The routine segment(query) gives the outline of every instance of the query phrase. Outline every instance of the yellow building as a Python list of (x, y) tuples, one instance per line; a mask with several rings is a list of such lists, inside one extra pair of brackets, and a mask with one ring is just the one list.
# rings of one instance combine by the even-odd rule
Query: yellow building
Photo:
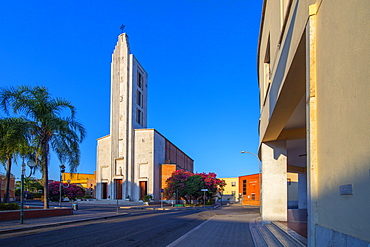
[(370, 84), (369, 79), (370, 51), (369, 47), (370, 25), (370, 2), (366, 0), (264, 0), (258, 47), (258, 68), (260, 95), (260, 119), (259, 128), (260, 138), (259, 155), (262, 161), (262, 221), (287, 221), (287, 191), (286, 180), (288, 171), (298, 174), (298, 209), (308, 209), (308, 246), (367, 246), (370, 242), (370, 181), (369, 176), (370, 166), (369, 157), (370, 129)]
[(296, 173), (287, 172), (287, 194), (288, 208), (298, 208), (298, 174)]
[(95, 198), (96, 177), (96, 172), (93, 173), (95, 174), (91, 174), (71, 173), (62, 173), (62, 179), (63, 183), (69, 183), (79, 185), (86, 189), (86, 194), (90, 195)]
[(222, 200), (225, 201), (235, 202), (239, 202), (239, 178), (237, 177), (233, 178), (221, 178), (219, 179), (224, 180), (226, 184), (222, 193)]

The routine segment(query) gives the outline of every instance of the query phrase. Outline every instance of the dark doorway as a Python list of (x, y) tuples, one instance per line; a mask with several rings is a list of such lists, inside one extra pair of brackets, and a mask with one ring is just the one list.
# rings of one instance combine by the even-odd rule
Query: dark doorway
[(147, 181), (140, 181), (140, 199), (144, 199), (144, 198), (147, 194)]
[(102, 199), (107, 199), (108, 189), (107, 183), (102, 183)]
[(115, 187), (116, 199), (122, 199), (122, 179), (115, 179)]

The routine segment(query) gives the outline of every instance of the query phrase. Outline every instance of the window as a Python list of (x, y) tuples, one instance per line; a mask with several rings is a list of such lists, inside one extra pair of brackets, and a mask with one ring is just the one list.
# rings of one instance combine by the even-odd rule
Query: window
[(232, 191), (232, 196), (235, 196), (236, 192), (237, 191)]
[(283, 27), (284, 23), (284, 19), (286, 18), (288, 6), (289, 0), (280, 0), (280, 15), (281, 19), (280, 17), (281, 28)]
[(136, 118), (137, 124), (138, 122), (141, 126), (142, 125), (143, 119), (142, 120), (143, 116), (142, 112), (138, 109), (137, 108), (136, 114)]
[(141, 73), (139, 72), (138, 71), (137, 78), (137, 84), (139, 88), (142, 88), (143, 81), (143, 77)]
[(234, 187), (236, 186), (236, 182), (232, 182), (231, 184), (233, 188)]
[(255, 200), (255, 193), (252, 193), (251, 195), (251, 199), (254, 200)]
[(243, 180), (242, 188), (243, 190), (243, 195), (246, 195), (247, 193), (247, 181), (245, 180)]
[(265, 54), (264, 63), (264, 70), (263, 87), (262, 91), (263, 95), (263, 98), (262, 99), (264, 100), (263, 104), (265, 104), (266, 98), (270, 85), (271, 77), (270, 58), (270, 37), (269, 35)]
[(138, 89), (137, 91), (137, 95), (136, 93), (137, 101), (137, 105), (141, 106), (142, 108), (143, 104), (142, 106), (143, 100), (142, 94)]

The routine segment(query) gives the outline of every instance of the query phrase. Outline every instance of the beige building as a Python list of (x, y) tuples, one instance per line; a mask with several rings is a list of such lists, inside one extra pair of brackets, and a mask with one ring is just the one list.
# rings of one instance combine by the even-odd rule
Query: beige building
[(154, 129), (146, 129), (147, 125), (148, 74), (129, 50), (128, 36), (124, 33), (118, 36), (118, 41), (112, 56), (111, 71), (111, 98), (110, 121), (110, 135), (98, 139), (97, 151), (96, 186), (96, 199), (124, 199), (128, 198), (132, 201), (138, 201), (146, 195), (152, 195), (157, 202), (160, 198), (161, 174), (161, 164), (173, 164), (193, 172), (193, 160)]
[(369, 74), (370, 2), (366, 0), (347, 1), (343, 0), (265, 0), (263, 6), (258, 51), (258, 67), (260, 94), (260, 140), (259, 155), (262, 161), (262, 219), (266, 221), (287, 221), (287, 188), (286, 183), (287, 171), (298, 173), (298, 208), (308, 210), (308, 246), (367, 246), (370, 242), (370, 176), (369, 148), (370, 138), (370, 91)]
[(222, 200), (225, 201), (235, 202), (239, 202), (239, 177), (234, 177), (232, 178), (220, 178), (220, 179), (225, 181), (226, 184), (222, 193)]

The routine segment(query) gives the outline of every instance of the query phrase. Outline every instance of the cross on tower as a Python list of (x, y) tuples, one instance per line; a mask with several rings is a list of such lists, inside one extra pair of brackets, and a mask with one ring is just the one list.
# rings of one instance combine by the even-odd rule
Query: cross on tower
[(120, 27), (120, 28), (123, 34), (123, 28), (124, 30), (125, 26), (123, 23)]

